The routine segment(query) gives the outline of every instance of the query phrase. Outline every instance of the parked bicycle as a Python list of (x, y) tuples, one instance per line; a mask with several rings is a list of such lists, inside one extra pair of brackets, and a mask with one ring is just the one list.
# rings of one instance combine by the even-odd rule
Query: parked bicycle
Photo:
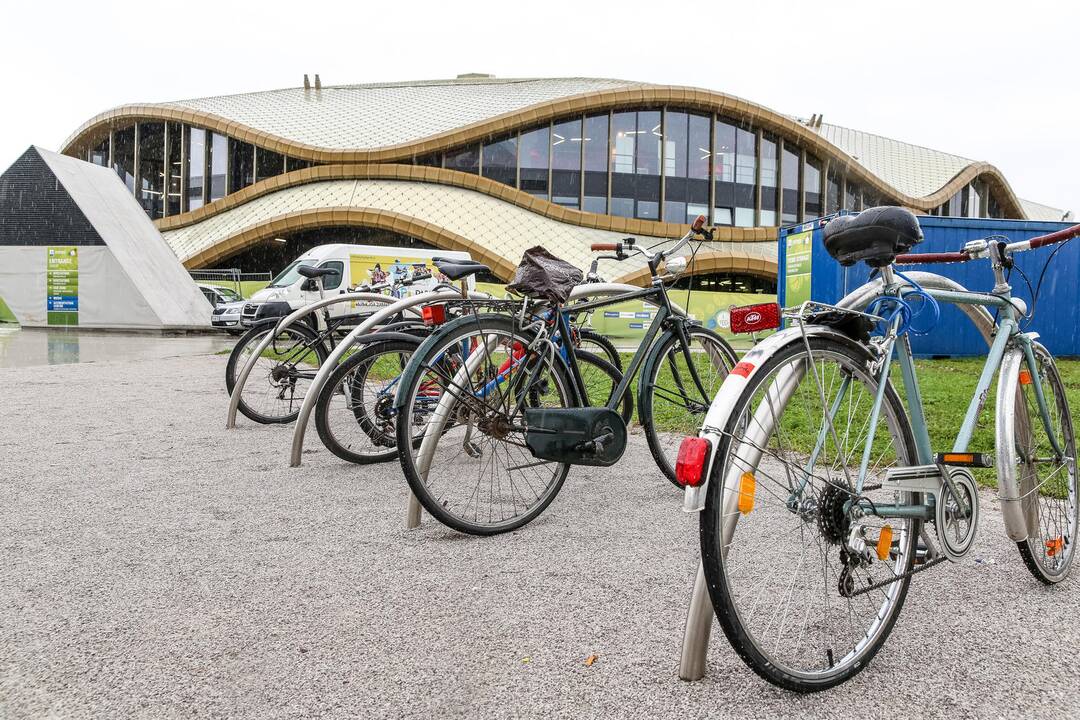
[[(968, 242), (959, 253), (903, 254), (922, 238), (917, 219), (905, 209), (875, 208), (831, 221), (823, 231), (827, 250), (842, 265), (864, 260), (881, 275), (850, 296), (869, 300), (855, 309), (809, 302), (783, 312), (794, 326), (770, 336), (750, 351), (727, 377), (697, 437), (685, 439), (680, 452), (680, 481), (686, 485), (686, 509), (700, 510), (702, 564), (715, 613), (735, 651), (758, 675), (781, 687), (800, 692), (821, 690), (844, 682), (865, 668), (886, 640), (900, 612), (913, 576), (947, 560), (956, 561), (970, 554), (981, 515), (979, 492), (970, 469), (996, 465), (1000, 508), (1008, 534), (1032, 575), (1050, 585), (1065, 579), (1073, 562), (1077, 529), (1077, 477), (1075, 437), (1065, 389), (1052, 356), (1019, 322), (1030, 313), (1025, 303), (1012, 295), (1008, 277), (1014, 254), (1080, 236), (1080, 226), (1019, 243), (990, 238)], [(966, 306), (994, 328), (992, 343), (964, 419), (950, 448), (932, 448), (908, 335), (917, 324), (922, 331), (936, 320), (938, 303)], [(973, 292), (931, 273), (902, 274), (895, 265), (988, 260), (995, 283), (992, 292)], [(973, 432), (996, 374), (997, 378), (996, 455), (970, 451)], [(904, 400), (889, 380), (894, 361), (899, 364)]]
[[(672, 248), (660, 252), (638, 246), (632, 237), (618, 243), (593, 244), (594, 252), (613, 252), (615, 261), (638, 255), (647, 261), (652, 279), (649, 287), (608, 298), (564, 304), (569, 285), (562, 287), (563, 297), (553, 298), (549, 287), (531, 287), (521, 301), (494, 303), (446, 324), (417, 349), (402, 375), (396, 398), (398, 448), (414, 445), (416, 426), (423, 427), (419, 447), (399, 455), (407, 481), (424, 508), (444, 524), (463, 532), (485, 535), (517, 529), (537, 517), (557, 495), (572, 464), (609, 465), (620, 459), (626, 443), (626, 422), (618, 411), (638, 377), (638, 408), (651, 451), (660, 469), (674, 482), (674, 466), (680, 432), (699, 425), (710, 402), (737, 357), (722, 337), (674, 311), (664, 283), (687, 267), (685, 259), (675, 255), (695, 237), (711, 238), (702, 216)], [(582, 373), (582, 361), (587, 355), (561, 339), (573, 337), (572, 318), (631, 299), (645, 301), (658, 308), (641, 344), (615, 387), (596, 390)], [(439, 388), (440, 402), (426, 416), (418, 416), (419, 402), (432, 387)], [(573, 267), (562, 267), (560, 282), (573, 275)], [(447, 366), (446, 357), (459, 357), (458, 363)]]
[[(276, 319), (268, 320), (254, 326), (239, 339), (230, 354), (225, 373), (227, 391), (232, 394), (239, 373), (269, 334), (274, 334), (273, 340), (255, 361), (250, 377), (258, 381), (246, 384), (237, 409), (250, 419), (263, 424), (289, 423), (295, 420), (310, 383), (345, 331), (365, 318), (367, 313), (359, 312), (332, 315), (327, 306), (320, 311), (313, 311), (309, 320), (282, 328)], [(356, 292), (384, 293), (429, 277), (430, 275), (397, 282), (387, 282), (355, 288)], [(322, 299), (323, 276), (338, 272), (332, 269), (301, 266), (296, 271), (316, 284)], [(395, 322), (383, 329), (390, 331), (407, 331), (423, 326), (418, 319), (397, 318)]]
[[(363, 338), (364, 345), (336, 367), (321, 390), (314, 410), (317, 431), (324, 445), (340, 458), (359, 464), (383, 462), (397, 458), (396, 413), (392, 403), (402, 374), (413, 353), (435, 324), (435, 315), (439, 314), (438, 324), (446, 321), (442, 314), (448, 312), (454, 317), (472, 308), (472, 302), (447, 306), (441, 305), (425, 310), (424, 317), (427, 324), (405, 329), (391, 326)], [(572, 338), (581, 360), (583, 376), (598, 393), (611, 393), (623, 376), (609, 360), (618, 360), (618, 353), (608, 340), (589, 329), (573, 326)], [(411, 430), (415, 436), (421, 432), (428, 416), (437, 404), (442, 392), (437, 384), (429, 382), (421, 386), (415, 401)], [(434, 257), (433, 261), (439, 272), (452, 281), (459, 281), (488, 268), (479, 262)], [(440, 359), (441, 367), (449, 373), (461, 363), (460, 348), (454, 347)], [(630, 396), (626, 394), (622, 412), (628, 422), (632, 411)]]

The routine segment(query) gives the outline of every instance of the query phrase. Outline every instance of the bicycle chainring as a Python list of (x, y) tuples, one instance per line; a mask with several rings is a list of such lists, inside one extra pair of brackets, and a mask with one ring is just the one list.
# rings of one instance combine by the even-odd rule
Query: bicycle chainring
[(973, 546), (979, 519), (979, 497), (977, 485), (971, 473), (964, 468), (949, 468), (950, 477), (959, 495), (959, 500), (947, 483), (942, 483), (942, 489), (935, 506), (935, 525), (938, 541), (943, 554), (954, 562), (963, 558)]

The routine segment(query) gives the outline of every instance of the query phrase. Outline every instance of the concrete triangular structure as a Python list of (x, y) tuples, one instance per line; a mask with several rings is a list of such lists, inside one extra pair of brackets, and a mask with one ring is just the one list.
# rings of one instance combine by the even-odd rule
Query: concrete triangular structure
[(208, 328), (210, 305), (123, 182), (112, 170), (32, 146), (0, 178), (0, 294), (23, 326), (48, 325), (46, 260), (49, 247), (78, 247), (78, 325), (82, 327), (160, 329)]

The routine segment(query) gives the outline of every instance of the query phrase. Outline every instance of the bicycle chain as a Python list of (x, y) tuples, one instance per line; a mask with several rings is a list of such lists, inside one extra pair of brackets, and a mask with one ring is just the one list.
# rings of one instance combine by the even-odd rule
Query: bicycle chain
[(856, 597), (873, 591), (882, 587), (885, 587), (897, 581), (909, 578), (918, 573), (937, 565), (947, 559), (943, 554), (941, 556), (927, 561), (923, 564), (901, 574), (895, 575), (891, 578), (873, 583), (865, 587), (853, 591), (844, 597), (851, 598)]

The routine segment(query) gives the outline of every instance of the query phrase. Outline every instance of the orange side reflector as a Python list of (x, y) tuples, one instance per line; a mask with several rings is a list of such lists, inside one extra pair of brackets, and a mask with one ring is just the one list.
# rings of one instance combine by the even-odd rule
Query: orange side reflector
[(1064, 543), (1062, 536), (1058, 536), (1058, 537), (1045, 542), (1048, 556), (1053, 557), (1062, 551)]
[(1022, 370), (1019, 374), (1019, 383), (1022, 385), (1028, 385), (1032, 384), (1032, 376), (1028, 370)]
[(888, 559), (891, 548), (893, 534), (891, 525), (885, 525), (880, 532), (876, 547), (876, 553), (879, 560), (884, 561)]
[(738, 509), (741, 514), (745, 515), (751, 512), (754, 506), (754, 498), (756, 487), (756, 482), (753, 474), (749, 472), (745, 472), (741, 475), (740, 482), (738, 505)]
[(945, 453), (942, 457), (942, 462), (945, 464), (971, 464), (975, 462), (975, 456), (971, 453)]

